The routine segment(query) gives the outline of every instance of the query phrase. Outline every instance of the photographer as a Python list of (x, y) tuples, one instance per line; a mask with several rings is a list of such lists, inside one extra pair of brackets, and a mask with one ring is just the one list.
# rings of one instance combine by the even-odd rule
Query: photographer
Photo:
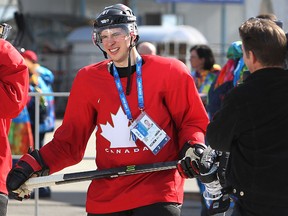
[(284, 62), (287, 50), (287, 40), (284, 31), (274, 22), (270, 20), (259, 18), (250, 18), (239, 27), (239, 33), (242, 41), (244, 62), (251, 73), (242, 84), (232, 90), (224, 99), (222, 107), (208, 126), (207, 131), (207, 141), (212, 148), (221, 151), (230, 152), (230, 156), (226, 173), (227, 182), (232, 188), (233, 195), (237, 197), (232, 216), (284, 215), (288, 215), (287, 199), (286, 194), (288, 191), (287, 187), (282, 187), (279, 191), (279, 185), (285, 185), (288, 180), (286, 173), (286, 160), (288, 152), (287, 142), (288, 136), (286, 129), (288, 122), (288, 118), (285, 114), (288, 107), (288, 74), (284, 67)]

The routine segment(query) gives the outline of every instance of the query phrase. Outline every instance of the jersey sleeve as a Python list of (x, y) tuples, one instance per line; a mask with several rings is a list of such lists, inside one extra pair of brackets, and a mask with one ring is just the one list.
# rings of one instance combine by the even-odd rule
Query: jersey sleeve
[(1, 100), (0, 113), (0, 118), (13, 118), (17, 116), (21, 111), (27, 102), (29, 85), (29, 73), (27, 68), (22, 57), (18, 51), (8, 42), (4, 40), (0, 39), (0, 54), (1, 58), (0, 67), (0, 96)]
[(85, 74), (85, 69), (81, 69), (78, 73), (73, 83), (68, 100), (63, 121), (60, 127), (55, 131), (53, 139), (45, 145), (40, 149), (40, 153), (50, 170), (50, 174), (61, 170), (66, 167), (79, 163), (82, 159), (84, 155), (87, 143), (96, 125), (95, 123), (97, 114), (93, 108), (90, 98), (91, 96), (87, 90), (87, 81), (86, 83), (87, 77)]
[(166, 103), (174, 121), (178, 132), (178, 137), (179, 145), (183, 145), (189, 140), (191, 144), (200, 143), (205, 143), (204, 138), (207, 126), (209, 121), (208, 116), (204, 107), (201, 99), (199, 95), (192, 77), (189, 73), (188, 68), (181, 62), (175, 62), (177, 61), (171, 63), (171, 69), (169, 74), (170, 78), (169, 84), (167, 84), (168, 92), (167, 96), (165, 98)]

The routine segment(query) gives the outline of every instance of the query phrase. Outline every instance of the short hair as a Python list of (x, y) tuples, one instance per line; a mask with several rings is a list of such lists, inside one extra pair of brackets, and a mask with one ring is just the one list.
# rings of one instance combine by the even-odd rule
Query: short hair
[(208, 45), (202, 44), (204, 45), (195, 45), (190, 48), (190, 53), (194, 50), (196, 51), (199, 58), (204, 58), (204, 69), (207, 70), (211, 70), (213, 66), (215, 63), (215, 59), (213, 53), (211, 49)]
[(260, 14), (255, 17), (257, 18), (268, 19), (272, 21), (274, 21), (278, 20), (277, 16), (276, 15), (271, 13), (266, 13), (268, 14)]
[(147, 54), (156, 55), (157, 51), (157, 50), (154, 44), (153, 44), (149, 42), (142, 42), (138, 44), (137, 49), (140, 55), (141, 54)]
[(283, 28), (283, 23), (282, 21), (278, 19), (276, 15), (272, 13), (268, 13), (266, 14), (260, 14), (257, 16), (256, 17), (256, 18), (267, 19), (268, 19), (276, 23), (279, 27)]
[(244, 49), (247, 55), (249, 51), (252, 51), (257, 58), (260, 63), (264, 66), (270, 66), (283, 65), (286, 53), (286, 48), (287, 40), (284, 31), (276, 24), (272, 21), (267, 19), (255, 18), (250, 18), (242, 24), (239, 28), (239, 34), (241, 38)]

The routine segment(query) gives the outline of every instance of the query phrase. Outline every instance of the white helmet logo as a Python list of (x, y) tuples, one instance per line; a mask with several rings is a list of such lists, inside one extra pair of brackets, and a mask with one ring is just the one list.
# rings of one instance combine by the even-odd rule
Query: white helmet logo
[(108, 19), (104, 19), (100, 21), (102, 22), (100, 23), (104, 24), (109, 23), (110, 20)]

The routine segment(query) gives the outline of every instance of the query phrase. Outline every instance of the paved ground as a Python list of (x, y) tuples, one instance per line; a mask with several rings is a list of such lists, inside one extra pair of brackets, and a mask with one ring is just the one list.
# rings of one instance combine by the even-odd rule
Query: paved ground
[[(86, 216), (85, 208), (86, 190), (89, 184), (89, 180), (85, 182), (68, 184), (56, 186), (52, 186), (52, 194), (51, 198), (47, 199), (26, 200), (21, 202), (14, 200), (9, 200), (8, 211), (7, 216), (77, 216)], [(200, 216), (200, 211), (201, 205), (200, 201), (199, 190), (195, 180), (194, 179), (190, 180), (186, 180), (185, 187), (185, 198), (182, 212), (182, 216)], [(69, 167), (57, 173), (57, 174), (62, 173), (78, 172), (79, 171), (95, 169), (95, 164), (93, 159), (95, 154), (95, 149), (93, 142), (95, 143), (94, 138), (91, 138), (87, 147), (85, 155), (88, 159), (84, 160), (80, 163), (74, 166)], [(50, 140), (53, 134), (54, 133), (50, 133), (46, 135), (46, 140)], [(58, 126), (61, 122), (59, 119), (57, 123)], [(227, 216), (230, 214), (225, 214)]]
[[(52, 190), (52, 197), (48, 199), (32, 200), (28, 200), (21, 202), (14, 200), (9, 200), (8, 211), (7, 216), (70, 216), (86, 216), (85, 207), (85, 191), (80, 191), (76, 188), (79, 187), (79, 182), (74, 184), (70, 184), (71, 191), (66, 191), (55, 189), (61, 186), (55, 186)], [(196, 192), (185, 192), (185, 198), (182, 210), (182, 216), (200, 216), (201, 205), (199, 199), (199, 194)], [(226, 216), (231, 215), (231, 211), (227, 211)]]
[[(34, 215), (45, 216), (61, 216), (86, 216), (85, 207), (85, 191), (76, 191), (78, 190), (73, 191), (72, 184), (70, 184), (72, 191), (65, 191), (54, 189), (60, 186), (55, 186), (52, 190), (52, 197), (48, 199), (42, 199), (38, 200), (38, 208), (35, 207), (36, 201), (34, 200), (29, 200), (21, 202), (14, 200), (9, 200), (8, 211), (7, 216), (30, 216)], [(197, 194), (187, 194), (183, 207), (182, 216), (193, 216), (200, 215), (200, 205), (199, 198)], [(77, 188), (78, 184), (74, 183), (74, 187)]]

